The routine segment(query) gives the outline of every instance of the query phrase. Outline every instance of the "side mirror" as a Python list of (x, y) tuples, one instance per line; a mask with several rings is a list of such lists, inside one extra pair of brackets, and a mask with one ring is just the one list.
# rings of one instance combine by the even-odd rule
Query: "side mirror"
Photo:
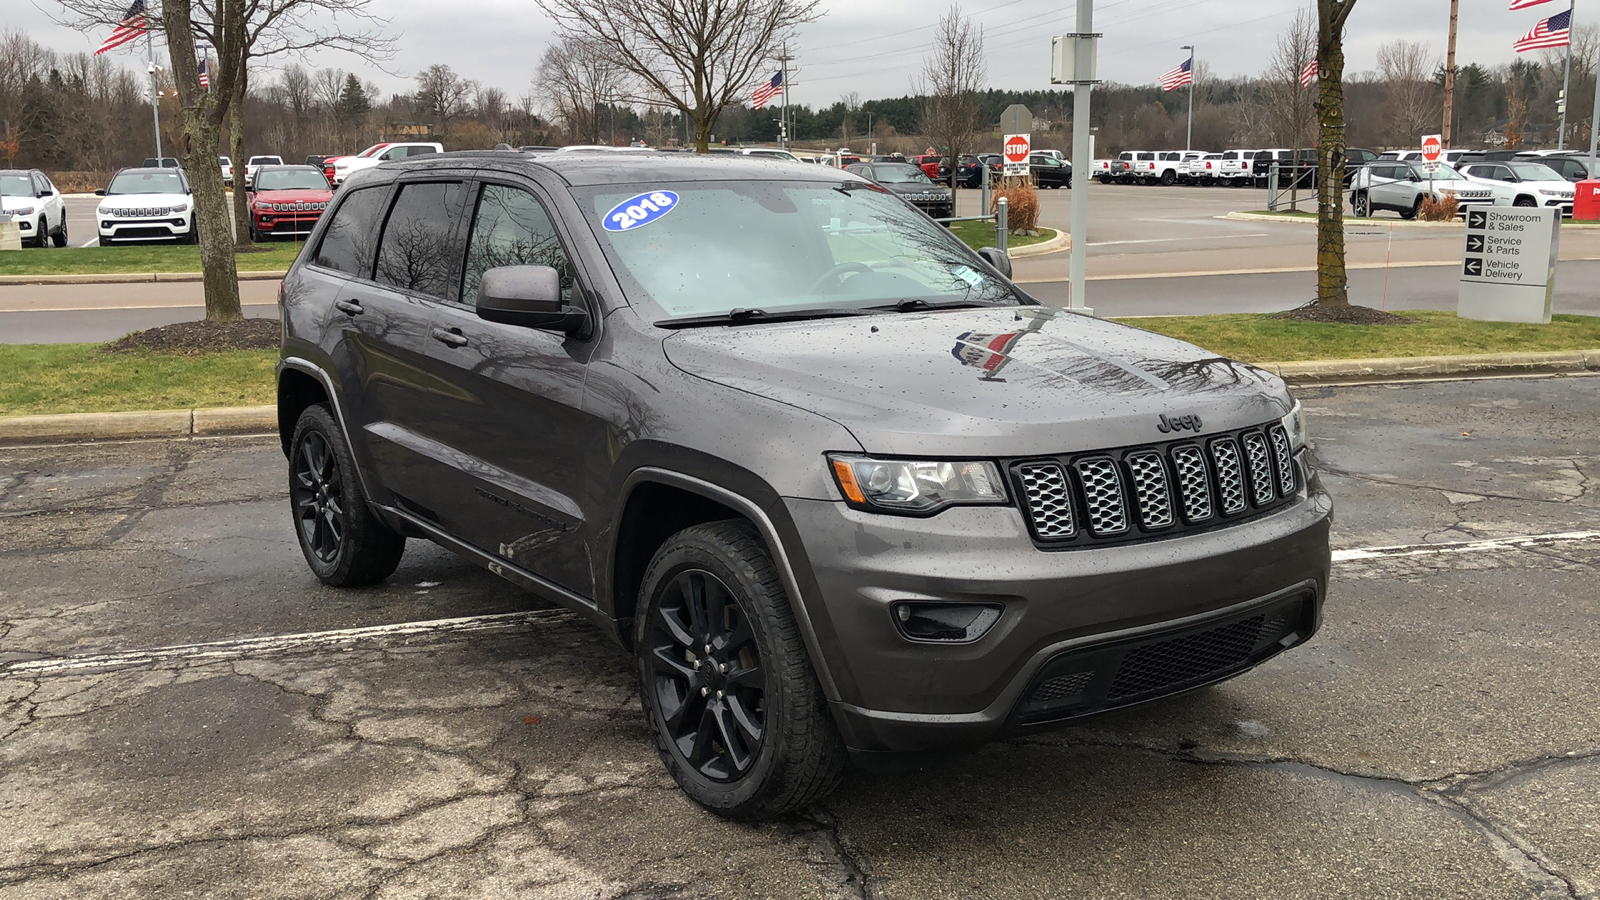
[(586, 310), (564, 305), (561, 297), (560, 276), (553, 267), (524, 265), (500, 267), (487, 270), (480, 281), (476, 310), (479, 317), (487, 321), (533, 328), (555, 330), (570, 334), (583, 330), (589, 321)]
[(977, 250), (978, 254), (993, 268), (1008, 279), (1012, 276), (1012, 266), (1008, 255), (995, 247), (987, 247)]
[(97, 196), (106, 196), (106, 191), (103, 189), (98, 189), (93, 193)]

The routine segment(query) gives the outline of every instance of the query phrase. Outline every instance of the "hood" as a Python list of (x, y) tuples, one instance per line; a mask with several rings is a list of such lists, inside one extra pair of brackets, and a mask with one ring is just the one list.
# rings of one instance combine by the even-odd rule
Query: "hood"
[(133, 194), (113, 195), (103, 198), (98, 207), (98, 211), (103, 212), (130, 209), (140, 210), (154, 208), (163, 208), (190, 204), (192, 200), (188, 194)]
[(949, 188), (936, 184), (911, 182), (913, 183), (880, 183), (880, 186), (896, 194), (916, 194), (935, 193), (950, 194)]
[(668, 360), (687, 373), (832, 418), (852, 431), (869, 453), (1004, 457), (1122, 447), (1171, 439), (1159, 417), (1199, 416), (1204, 434), (1261, 424), (1287, 414), (1291, 404), (1281, 380), (1261, 369), (1221, 357), (1189, 344), (1138, 329), (1048, 307), (1009, 307), (676, 330), (663, 344)]
[(331, 200), (333, 194), (331, 190), (323, 189), (290, 189), (288, 190), (268, 190), (253, 192), (252, 201), (271, 203), (325, 203)]

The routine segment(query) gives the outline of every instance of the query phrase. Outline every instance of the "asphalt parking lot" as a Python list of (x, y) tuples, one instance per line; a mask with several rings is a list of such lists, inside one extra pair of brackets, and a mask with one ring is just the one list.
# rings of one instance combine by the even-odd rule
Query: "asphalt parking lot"
[(854, 775), (824, 804), (775, 824), (743, 827), (706, 815), (674, 789), (647, 742), (628, 660), (583, 623), (440, 551), (414, 542), (395, 578), (374, 589), (335, 592), (310, 577), (289, 530), (283, 459), (273, 437), (0, 448), (0, 821), (0, 898), (299, 897), (1245, 898), (1556, 898), (1600, 896), (1600, 652), (1596, 568), (1600, 563), (1600, 378), (1572, 377), (1301, 389), (1337, 512), (1335, 576), (1321, 633), (1307, 646), (1226, 684), (1046, 735), (998, 743), (928, 770), (897, 776)]

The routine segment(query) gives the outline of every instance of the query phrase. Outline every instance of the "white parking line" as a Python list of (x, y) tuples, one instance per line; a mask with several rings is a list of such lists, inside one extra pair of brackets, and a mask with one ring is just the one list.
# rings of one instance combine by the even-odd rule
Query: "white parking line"
[(94, 238), (80, 245), (79, 244), (79, 248), (87, 248), (98, 244), (98, 238)]
[[(521, 612), (431, 620), (304, 633), (247, 638), (93, 655), (23, 660), (0, 666), (0, 674), (25, 678), (85, 674), (103, 670), (161, 662), (216, 660), (346, 646), (360, 641), (509, 629), (541, 622), (577, 620), (577, 616), (565, 610), (538, 610)], [(1389, 546), (1335, 551), (1332, 556), (1335, 563), (1381, 559), (1495, 551), (1586, 542), (1600, 542), (1600, 530), (1591, 530), (1464, 542)]]

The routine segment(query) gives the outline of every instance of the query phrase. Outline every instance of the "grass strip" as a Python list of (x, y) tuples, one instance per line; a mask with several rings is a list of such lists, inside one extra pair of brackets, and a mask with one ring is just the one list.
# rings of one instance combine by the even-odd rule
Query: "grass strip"
[[(951, 232), (974, 250), (995, 245), (995, 226), (984, 222), (960, 222), (949, 225)], [(1026, 246), (1039, 243), (1055, 238), (1057, 234), (1056, 230), (1040, 228), (1037, 236), (1013, 235), (1008, 236), (1008, 247)]]
[(1347, 359), (1463, 355), (1493, 353), (1600, 349), (1600, 317), (1556, 315), (1548, 326), (1459, 319), (1452, 311), (1413, 311), (1397, 313), (1413, 321), (1405, 325), (1351, 325), (1315, 323), (1276, 319), (1260, 314), (1234, 314), (1126, 319), (1127, 324), (1191, 342), (1225, 356), (1252, 362), (1276, 362)]
[(31, 345), (0, 345), (0, 416), (268, 405), (275, 402), (274, 364), (278, 355), (276, 351), (232, 351), (187, 355), (140, 352), (104, 353), (98, 344), (35, 344)]
[[(0, 275), (55, 275), (149, 273), (198, 273), (202, 270), (199, 247), (192, 245), (129, 245), (106, 247), (29, 249), (0, 254)], [(235, 257), (238, 271), (270, 271), (285, 270), (292, 264), (303, 244), (296, 242), (276, 242), (263, 245), (263, 252), (241, 254)]]

